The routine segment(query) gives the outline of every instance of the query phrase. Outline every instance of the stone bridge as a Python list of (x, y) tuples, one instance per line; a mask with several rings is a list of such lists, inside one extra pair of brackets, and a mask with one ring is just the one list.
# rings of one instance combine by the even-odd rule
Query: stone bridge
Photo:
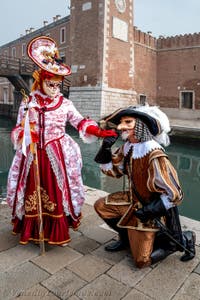
[[(19, 105), (21, 101), (22, 96), (20, 92), (23, 88), (25, 90), (26, 94), (29, 94), (31, 89), (32, 81), (32, 74), (35, 69), (37, 69), (36, 65), (29, 60), (31, 59), (25, 58), (21, 58), (23, 59), (12, 57), (11, 57), (0, 55), (0, 77), (3, 77), (8, 79), (14, 87), (14, 101), (12, 109), (12, 112), (15, 114), (18, 110)], [(65, 77), (62, 88), (62, 92), (67, 98), (69, 95), (70, 81), (66, 78)], [(4, 104), (0, 104), (0, 113), (3, 113), (5, 109)]]

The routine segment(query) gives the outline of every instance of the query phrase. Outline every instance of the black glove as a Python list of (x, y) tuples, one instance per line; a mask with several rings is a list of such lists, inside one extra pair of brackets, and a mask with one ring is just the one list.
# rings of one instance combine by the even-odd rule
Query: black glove
[(156, 218), (156, 217), (160, 217), (166, 215), (167, 211), (161, 199), (159, 198), (146, 205), (134, 212), (135, 216), (140, 219), (140, 220), (142, 223), (146, 223), (148, 220), (152, 220)]
[(108, 163), (112, 161), (112, 157), (111, 148), (114, 143), (115, 143), (118, 138), (118, 136), (109, 136), (104, 138), (101, 146), (99, 150), (94, 159), (96, 163), (104, 164)]

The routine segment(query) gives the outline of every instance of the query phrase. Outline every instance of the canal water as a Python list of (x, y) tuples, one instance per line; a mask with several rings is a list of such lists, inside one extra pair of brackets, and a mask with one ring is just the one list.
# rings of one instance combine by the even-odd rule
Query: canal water
[[(180, 214), (193, 219), (200, 221), (200, 153), (200, 138), (194, 141), (185, 137), (178, 138), (174, 137), (171, 137), (171, 145), (166, 149), (171, 161), (177, 170), (184, 193), (184, 201), (179, 207)], [(92, 144), (85, 144), (80, 140), (76, 131), (71, 127), (66, 130), (76, 141), (80, 146), (82, 152), (83, 162), (83, 171), (82, 173), (84, 184), (88, 186), (109, 192), (113, 192), (122, 189), (123, 183), (121, 179), (113, 179), (106, 176), (101, 173), (98, 166), (93, 159), (99, 148), (100, 142), (98, 141)], [(0, 116), (0, 200), (6, 197), (6, 185), (8, 172), (13, 158), (14, 152), (10, 139), (10, 134), (11, 130), (15, 124), (10, 120)]]

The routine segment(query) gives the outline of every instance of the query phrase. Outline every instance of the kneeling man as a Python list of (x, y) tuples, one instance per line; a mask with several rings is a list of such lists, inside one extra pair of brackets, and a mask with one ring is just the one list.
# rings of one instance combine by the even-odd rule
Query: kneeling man
[(175, 251), (186, 251), (181, 257), (181, 261), (187, 261), (195, 257), (195, 234), (191, 231), (182, 232), (180, 223), (178, 210), (177, 206), (182, 202), (183, 196), (177, 174), (161, 144), (165, 146), (169, 145), (169, 140), (168, 133), (170, 129), (169, 121), (167, 117), (158, 107), (152, 106), (148, 106), (132, 107), (120, 109), (103, 119), (104, 123), (108, 126), (112, 123), (121, 133), (124, 144), (113, 153), (111, 151), (111, 147), (116, 142), (116, 137), (107, 137), (104, 139), (100, 149), (95, 158), (95, 161), (100, 164), (102, 170), (106, 175), (118, 178), (125, 175), (128, 179), (128, 190), (111, 194), (107, 197), (98, 199), (94, 206), (96, 211), (99, 215), (108, 225), (119, 233), (119, 240), (106, 246), (104, 250), (111, 251), (118, 251), (123, 249), (130, 245), (131, 250), (136, 266), (140, 268), (150, 265), (164, 258)]

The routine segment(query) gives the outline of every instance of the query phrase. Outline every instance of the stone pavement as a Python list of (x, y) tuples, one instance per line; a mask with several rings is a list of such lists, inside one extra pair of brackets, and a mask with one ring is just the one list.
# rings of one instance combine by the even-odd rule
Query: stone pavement
[(72, 241), (67, 247), (50, 246), (46, 246), (46, 254), (40, 257), (39, 248), (37, 245), (31, 243), (25, 246), (18, 245), (18, 237), (11, 235), (10, 214), (10, 210), (6, 204), (0, 204), (0, 300), (14, 299), (23, 300), (41, 299), (45, 300), (68, 299), (72, 300), (87, 299), (116, 300), (120, 299), (127, 300), (150, 300), (154, 299), (161, 300), (196, 300), (200, 298), (200, 222), (184, 218), (181, 219), (182, 223), (184, 229), (189, 228), (195, 230), (197, 237), (197, 255), (193, 260), (184, 263), (179, 260), (181, 253), (179, 252), (173, 254), (157, 265), (140, 270), (135, 268), (133, 260), (129, 251), (123, 251), (116, 253), (109, 253), (104, 251), (104, 245), (113, 239), (117, 238), (116, 233), (109, 229), (96, 214), (93, 208), (93, 204), (96, 199), (106, 194), (105, 192), (86, 187), (86, 202), (83, 208), (83, 217), (81, 225), (78, 231), (71, 232)]
[(177, 119), (171, 118), (170, 121), (170, 125), (173, 127), (182, 129), (180, 128), (182, 128), (186, 130), (190, 130), (192, 129), (194, 131), (200, 131), (200, 117), (199, 119), (189, 120)]
[(199, 141), (200, 139), (200, 118), (196, 119), (185, 120), (183, 119), (178, 119), (170, 118), (170, 125), (172, 130), (170, 134), (171, 135), (173, 135), (186, 138), (184, 137), (186, 136), (192, 138)]

